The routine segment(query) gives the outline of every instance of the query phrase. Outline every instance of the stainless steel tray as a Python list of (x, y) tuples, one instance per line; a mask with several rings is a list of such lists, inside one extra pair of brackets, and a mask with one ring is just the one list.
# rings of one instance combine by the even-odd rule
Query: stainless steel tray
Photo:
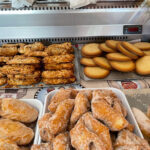
[[(76, 89), (80, 91), (83, 90), (96, 90), (98, 89), (111, 90), (116, 94), (119, 99), (120, 99), (124, 106), (126, 108), (128, 113), (127, 118), (128, 121), (135, 126), (134, 131), (135, 134), (142, 138), (143, 138), (143, 136), (141, 132), (134, 116), (131, 109), (127, 99), (125, 95), (121, 90), (114, 88), (87, 88), (83, 89)], [(56, 92), (58, 92), (58, 90), (55, 90), (51, 92), (46, 96), (45, 101), (43, 112), (43, 115), (48, 112), (49, 112), (48, 110), (48, 106), (52, 97), (53, 97)], [(40, 139), (39, 141), (39, 145), (42, 142), (41, 139), (42, 138), (38, 138)]]
[(50, 87), (55, 87), (53, 86), (57, 87), (64, 86), (68, 86), (80, 84), (80, 80), (79, 69), (78, 56), (79, 58), (78, 49), (74, 46), (73, 45), (75, 58), (74, 61), (74, 66), (75, 64), (74, 70), (74, 74), (76, 78), (76, 81), (73, 83), (69, 84), (65, 84), (51, 85), (44, 84), (43, 82), (40, 82), (37, 84), (26, 86), (21, 86), (11, 87), (7, 87), (7, 84), (6, 84), (2, 86), (0, 86), (0, 89), (15, 89), (30, 88), (35, 88)]
[[(137, 74), (134, 72), (125, 73), (113, 70), (111, 72), (106, 78), (102, 79), (92, 79), (87, 77), (84, 73), (84, 66), (80, 64), (79, 65), (80, 71), (80, 75), (81, 79), (85, 80), (86, 81), (98, 80), (96, 81), (105, 80), (129, 80), (134, 79), (132, 80), (137, 79), (135, 80), (140, 79), (148, 79), (150, 78), (150, 74), (149, 76), (141, 76)], [(82, 58), (81, 52), (81, 49), (83, 45), (84, 44), (80, 44), (79, 47), (79, 56), (78, 60), (80, 63), (80, 59)]]

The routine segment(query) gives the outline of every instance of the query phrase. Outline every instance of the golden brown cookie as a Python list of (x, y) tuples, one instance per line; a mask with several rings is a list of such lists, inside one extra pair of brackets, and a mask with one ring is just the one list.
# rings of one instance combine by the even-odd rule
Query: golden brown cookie
[(135, 68), (135, 63), (132, 61), (121, 62), (115, 61), (110, 61), (111, 66), (115, 69), (121, 72), (130, 72), (134, 70)]
[(113, 49), (117, 50), (117, 44), (121, 42), (119, 41), (112, 40), (108, 40), (105, 42), (107, 46)]
[(118, 50), (125, 55), (131, 58), (132, 59), (138, 59), (138, 56), (130, 52), (124, 48), (121, 44), (122, 43), (118, 43), (117, 46)]
[(82, 54), (86, 55), (87, 56), (91, 56), (100, 55), (102, 52), (99, 47), (99, 44), (95, 43), (89, 43), (91, 44), (87, 44), (82, 47)]
[(91, 67), (95, 67), (96, 65), (92, 58), (81, 58), (80, 61), (81, 64), (87, 66)]
[(131, 59), (132, 58), (128, 57), (125, 55), (121, 53), (110, 53), (106, 55), (107, 59), (117, 61), (130, 61)]
[(101, 54), (90, 56), (86, 55), (82, 53), (81, 52), (82, 57), (89, 58), (97, 57), (101, 55)]
[(108, 60), (104, 57), (95, 57), (94, 59), (93, 57), (93, 61), (96, 62), (94, 63), (101, 67), (106, 69), (111, 70), (112, 69), (111, 65), (110, 65)]
[(150, 75), (150, 56), (144, 56), (142, 57), (136, 61), (136, 72), (141, 75)]
[(122, 42), (122, 46), (129, 51), (135, 54), (136, 55), (140, 56), (144, 56), (144, 52), (143, 52), (138, 48), (132, 44), (128, 42), (124, 42), (126, 41)]
[(150, 50), (146, 50), (148, 51), (143, 51), (145, 55), (150, 56)]
[(140, 42), (136, 43), (133, 45), (140, 49), (146, 51), (146, 50), (150, 50), (150, 43), (146, 42)]
[(105, 52), (112, 53), (116, 52), (117, 51), (113, 49), (108, 47), (105, 43), (103, 43), (99, 45), (100, 49)]
[(90, 78), (96, 79), (100, 79), (104, 78), (109, 75), (110, 71), (106, 69), (99, 67), (85, 67), (84, 70), (85, 75)]

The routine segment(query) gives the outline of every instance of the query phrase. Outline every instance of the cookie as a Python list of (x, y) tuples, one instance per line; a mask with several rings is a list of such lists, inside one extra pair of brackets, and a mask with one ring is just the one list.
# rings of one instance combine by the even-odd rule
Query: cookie
[(140, 42), (136, 43), (133, 45), (140, 49), (146, 51), (146, 50), (150, 50), (150, 43), (146, 42)]
[(81, 53), (82, 57), (89, 58), (97, 57), (101, 55), (101, 54), (90, 56), (86, 55), (82, 53), (82, 55)]
[(108, 60), (121, 61), (130, 61), (131, 59), (132, 58), (128, 57), (125, 55), (121, 53), (110, 53), (106, 55), (106, 56)]
[(112, 69), (111, 65), (110, 65), (108, 60), (104, 57), (95, 57), (94, 59), (93, 57), (93, 62), (94, 60), (95, 64), (103, 68), (110, 70)]
[(112, 40), (108, 40), (105, 42), (107, 46), (113, 49), (117, 50), (117, 44), (121, 42), (119, 41)]
[(147, 50), (148, 51), (143, 51), (145, 55), (150, 56), (150, 49), (149, 51)]
[(105, 43), (103, 43), (99, 45), (99, 48), (103, 51), (109, 53), (113, 53), (117, 51), (113, 49), (108, 47)]
[(93, 56), (100, 55), (102, 52), (99, 47), (99, 44), (95, 43), (90, 43), (92, 44), (87, 44), (82, 47), (82, 54), (88, 56)]
[(81, 64), (87, 66), (91, 67), (95, 67), (96, 65), (94, 61), (92, 60), (94, 59), (88, 58), (81, 58), (80, 61)]
[(144, 56), (144, 52), (132, 44), (128, 42), (122, 42), (122, 46), (129, 51), (135, 54), (136, 55), (140, 56)]
[(138, 56), (130, 52), (124, 48), (121, 44), (122, 43), (118, 43), (117, 46), (118, 50), (125, 55), (131, 58), (132, 59), (138, 59)]
[(134, 70), (135, 68), (135, 63), (132, 61), (121, 62), (117, 61), (110, 61), (110, 63), (112, 67), (113, 68), (121, 72), (130, 72)]
[(110, 71), (106, 69), (99, 67), (85, 67), (84, 70), (84, 74), (88, 77), (94, 79), (100, 79), (104, 78), (109, 75)]
[(141, 75), (150, 75), (150, 56), (144, 56), (142, 57), (136, 61), (136, 72)]

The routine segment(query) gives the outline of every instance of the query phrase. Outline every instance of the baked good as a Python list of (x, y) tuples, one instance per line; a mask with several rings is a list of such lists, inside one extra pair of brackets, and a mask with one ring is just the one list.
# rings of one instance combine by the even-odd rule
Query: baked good
[(94, 133), (86, 127), (83, 119), (81, 118), (80, 118), (77, 123), (71, 131), (70, 130), (71, 143), (74, 149), (75, 148), (77, 150), (87, 150), (91, 149), (98, 150), (106, 150), (104, 145), (98, 135)]
[(53, 150), (52, 144), (50, 143), (42, 143), (38, 145), (36, 145), (36, 144), (31, 147), (31, 150)]
[(110, 65), (108, 60), (104, 57), (95, 57), (94, 59), (93, 57), (93, 62), (94, 60), (95, 64), (105, 69), (111, 70), (112, 69), (111, 65)]
[(75, 100), (75, 104), (74, 109), (71, 115), (70, 122), (71, 124), (75, 124), (79, 119), (82, 115), (88, 111), (90, 106), (87, 96), (82, 92), (79, 92), (76, 97)]
[(66, 133), (61, 133), (54, 138), (53, 141), (53, 150), (71, 150), (71, 145), (70, 141), (69, 134), (68, 132), (64, 132)]
[(0, 80), (0, 86), (1, 86), (7, 83), (7, 78), (5, 77), (1, 77)]
[(56, 78), (64, 78), (62, 79), (74, 77), (74, 73), (73, 70), (69, 70), (63, 69), (63, 70), (49, 71), (43, 71), (42, 73), (42, 77), (45, 78), (51, 79)]
[(43, 51), (36, 51), (28, 50), (29, 49), (25, 50), (24, 55), (30, 57), (44, 57), (48, 56), (47, 52)]
[(25, 45), (24, 43), (18, 43), (14, 44), (10, 43), (5, 43), (7, 44), (2, 44), (2, 47), (19, 47)]
[(0, 56), (13, 56), (17, 54), (18, 52), (18, 51), (17, 47), (0, 47)]
[(5, 139), (0, 138), (0, 150), (21, 150), (17, 145), (16, 143), (11, 141), (12, 140), (7, 139), (3, 138)]
[(144, 56), (142, 57), (136, 61), (136, 72), (141, 75), (149, 75), (150, 73), (150, 56)]
[(28, 57), (20, 55), (16, 55), (15, 57), (7, 62), (7, 64), (39, 64), (40, 63), (40, 59), (39, 59), (35, 57)]
[(119, 132), (118, 136), (114, 145), (115, 150), (116, 150), (117, 147), (117, 150), (123, 150), (121, 149), (126, 150), (140, 150), (144, 149), (145, 150), (149, 150), (150, 148), (150, 147), (146, 140), (143, 139), (137, 136), (133, 133), (127, 130), (121, 130), (123, 131)]
[(73, 90), (71, 88), (67, 89), (61, 88), (52, 98), (48, 107), (49, 111), (53, 113), (56, 111), (58, 105), (63, 101), (67, 99), (73, 98), (72, 93)]
[(5, 77), (5, 76), (1, 71), (0, 74), (0, 78)]
[(132, 53), (134, 53), (134, 54), (139, 56), (143, 56), (144, 54), (141, 50), (132, 44), (128, 42), (123, 41), (122, 43), (121, 43), (123, 47)]
[(93, 90), (93, 95), (92, 102), (91, 106), (93, 115), (95, 118), (100, 120), (106, 124), (112, 132), (113, 131), (119, 131), (123, 129), (128, 126), (128, 121), (123, 117), (125, 116), (123, 116), (112, 108), (103, 98), (99, 93), (99, 90), (95, 90), (94, 92)]
[(18, 121), (26, 123), (30, 123), (35, 121), (37, 119), (38, 115), (38, 111), (34, 108), (28, 104), (22, 101), (16, 99), (8, 98), (4, 98), (0, 100), (0, 116), (4, 118)]
[(117, 61), (110, 61), (110, 63), (112, 67), (113, 68), (121, 72), (130, 72), (134, 70), (135, 68), (135, 63), (132, 61), (119, 62)]
[(25, 145), (29, 144), (32, 140), (34, 136), (34, 133), (32, 129), (27, 127), (23, 124), (19, 122), (15, 121), (12, 121), (8, 119), (0, 119), (0, 138), (5, 138), (17, 143), (19, 145)]
[(144, 51), (149, 50), (150, 50), (150, 43), (146, 42), (140, 42), (136, 43), (133, 45), (140, 49)]
[(145, 55), (150, 56), (150, 50), (146, 50), (148, 51), (143, 51)]
[(25, 52), (26, 50), (37, 51), (43, 51), (45, 47), (41, 42), (34, 42), (36, 43), (26, 45), (24, 46)]
[(80, 61), (81, 64), (87, 66), (91, 67), (95, 67), (96, 65), (92, 58), (81, 58)]
[(140, 110), (136, 108), (132, 108), (132, 110), (137, 121), (142, 132), (146, 137), (150, 138), (150, 119)]
[(68, 69), (72, 69), (73, 71), (74, 67), (74, 64), (72, 63), (62, 63), (60, 64), (45, 64), (44, 66), (45, 70), (57, 70)]
[(85, 67), (84, 69), (84, 73), (87, 77), (95, 79), (100, 79), (104, 78), (109, 75), (110, 71), (106, 69), (99, 67)]
[(0, 56), (0, 63), (6, 63), (14, 57), (12, 57)]
[(138, 56), (132, 53), (126, 49), (120, 44), (122, 43), (118, 43), (117, 46), (118, 50), (125, 55), (131, 58), (132, 59), (138, 59)]
[(112, 53), (116, 52), (116, 50), (109, 47), (104, 43), (103, 43), (99, 45), (99, 48), (103, 51), (108, 53)]
[(109, 40), (108, 40), (105, 42), (107, 46), (113, 49), (117, 50), (117, 44), (122, 41)]
[(59, 63), (64, 63), (73, 62), (74, 58), (74, 55), (72, 54), (68, 54), (64, 55), (60, 55), (56, 56), (58, 55), (54, 56), (48, 56), (43, 59), (43, 63), (56, 63), (54, 64)]
[(97, 120), (93, 117), (91, 112), (89, 112), (85, 113), (82, 117), (82, 118), (84, 121), (85, 125), (88, 129), (94, 133), (99, 136), (99, 137), (103, 143), (106, 150), (110, 150), (114, 149), (112, 147), (112, 143), (110, 135), (109, 130), (106, 126), (99, 121)]
[(47, 142), (51, 142), (54, 137), (54, 136), (51, 132), (49, 128), (49, 121), (52, 116), (52, 114), (50, 113), (45, 113), (43, 117), (39, 119), (38, 124), (39, 128), (40, 136), (42, 140)]
[(81, 52), (82, 57), (86, 58), (90, 58), (97, 57), (100, 55), (96, 55), (90, 56), (86, 55)]
[(106, 55), (106, 56), (108, 60), (119, 61), (130, 61), (131, 59), (131, 58), (121, 53), (110, 53)]
[(70, 77), (72, 78), (62, 79), (64, 78), (59, 78), (55, 79), (57, 78), (51, 79), (47, 78), (43, 78), (42, 81), (43, 82), (46, 84), (51, 85), (65, 84), (68, 84), (73, 83), (77, 80), (76, 79), (75, 77)]
[(87, 44), (82, 47), (82, 54), (89, 56), (101, 55), (102, 52), (99, 48), (99, 44), (97, 43), (89, 43), (91, 44)]

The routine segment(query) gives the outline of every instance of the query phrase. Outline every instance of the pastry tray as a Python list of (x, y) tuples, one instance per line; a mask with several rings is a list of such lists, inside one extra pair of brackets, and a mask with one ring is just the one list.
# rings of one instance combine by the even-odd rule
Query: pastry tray
[(57, 87), (64, 86), (68, 86), (80, 84), (80, 79), (79, 68), (78, 57), (79, 59), (78, 49), (74, 46), (73, 45), (75, 58), (73, 64), (74, 62), (74, 74), (76, 78), (76, 81), (74, 83), (66, 84), (51, 85), (44, 84), (43, 82), (40, 82), (36, 84), (27, 86), (19, 86), (7, 87), (7, 84), (6, 84), (2, 86), (0, 86), (0, 89), (15, 89), (30, 88), (35, 88), (50, 87), (55, 87), (53, 86)]
[[(99, 89), (104, 90), (112, 90), (117, 96), (119, 98), (126, 109), (128, 113), (127, 118), (128, 121), (135, 126), (134, 131), (135, 134), (142, 138), (143, 138), (143, 136), (141, 132), (134, 116), (131, 109), (127, 99), (123, 92), (115, 88), (86, 88), (82, 89), (76, 89), (80, 91), (85, 90), (95, 90)], [(48, 106), (52, 97), (56, 94), (55, 93), (59, 91), (60, 90), (55, 90), (51, 92), (46, 96), (45, 101), (45, 102), (43, 110), (43, 115), (48, 112), (49, 112), (48, 110)], [(39, 145), (42, 142), (40, 137), (39, 140)]]
[[(33, 123), (31, 123), (32, 125), (31, 126), (35, 128), (33, 128), (35, 134), (34, 141), (33, 139), (33, 144), (38, 144), (39, 138), (39, 131), (37, 123), (38, 120), (42, 117), (43, 113), (43, 105), (39, 100), (35, 99), (22, 99), (20, 100), (30, 105), (36, 109), (37, 111), (38, 109), (38, 113), (39, 112), (37, 121)], [(30, 128), (30, 124), (26, 125), (29, 126)]]
[[(102, 80), (100, 81), (104, 80), (102, 81), (108, 80), (106, 81), (111, 80), (135, 80), (133, 79), (138, 80), (138, 79), (140, 80), (144, 79), (148, 79), (150, 78), (150, 74), (149, 76), (141, 76), (137, 74), (134, 72), (130, 72), (126, 73), (117, 71), (116, 70), (112, 70), (110, 74), (106, 77), (103, 79), (96, 79), (88, 78), (84, 73), (84, 66), (79, 63), (80, 75), (81, 79), (83, 79), (85, 81), (90, 81), (94, 80), (95, 82), (95, 80), (99, 81)], [(83, 45), (84, 44), (80, 44), (78, 50), (79, 48), (79, 55), (78, 62), (80, 62), (80, 60), (82, 57), (81, 53), (81, 49)]]

